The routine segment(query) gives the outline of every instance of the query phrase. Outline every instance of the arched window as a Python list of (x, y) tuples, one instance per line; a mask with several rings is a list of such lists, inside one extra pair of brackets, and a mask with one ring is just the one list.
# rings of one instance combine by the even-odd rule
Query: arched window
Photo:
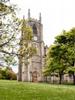
[(36, 36), (37, 34), (37, 29), (35, 23), (33, 26), (33, 32)]

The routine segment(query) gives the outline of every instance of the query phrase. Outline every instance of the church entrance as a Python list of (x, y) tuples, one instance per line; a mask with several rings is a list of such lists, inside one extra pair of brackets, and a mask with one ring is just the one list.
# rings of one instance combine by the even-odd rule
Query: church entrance
[(34, 71), (32, 74), (32, 82), (37, 82), (37, 71)]

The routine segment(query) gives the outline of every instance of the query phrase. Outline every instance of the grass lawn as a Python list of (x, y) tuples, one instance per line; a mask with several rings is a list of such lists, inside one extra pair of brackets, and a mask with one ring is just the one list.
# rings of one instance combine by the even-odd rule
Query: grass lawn
[(0, 80), (0, 100), (75, 100), (75, 86), (67, 85), (52, 85), (48, 84), (36, 83), (19, 82), (13, 81)]

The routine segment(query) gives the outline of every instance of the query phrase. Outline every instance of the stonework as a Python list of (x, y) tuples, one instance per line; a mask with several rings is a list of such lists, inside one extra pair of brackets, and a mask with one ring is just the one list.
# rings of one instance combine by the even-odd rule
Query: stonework
[(26, 69), (24, 65), (22, 68), (22, 81), (28, 81), (35, 82), (39, 82), (43, 81), (43, 75), (42, 70), (44, 66), (44, 61), (45, 49), (43, 39), (43, 25), (41, 23), (41, 13), (39, 16), (39, 20), (33, 19), (30, 17), (30, 10), (28, 10), (28, 25), (32, 28), (33, 34), (33, 41), (31, 41), (31, 45), (34, 45), (35, 46), (37, 50), (37, 54), (31, 58), (29, 59), (29, 63), (27, 68)]

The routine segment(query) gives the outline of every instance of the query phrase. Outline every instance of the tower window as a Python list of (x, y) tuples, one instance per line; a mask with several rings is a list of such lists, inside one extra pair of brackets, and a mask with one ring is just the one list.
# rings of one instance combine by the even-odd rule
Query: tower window
[(37, 34), (37, 29), (35, 23), (33, 26), (33, 32), (36, 36)]

